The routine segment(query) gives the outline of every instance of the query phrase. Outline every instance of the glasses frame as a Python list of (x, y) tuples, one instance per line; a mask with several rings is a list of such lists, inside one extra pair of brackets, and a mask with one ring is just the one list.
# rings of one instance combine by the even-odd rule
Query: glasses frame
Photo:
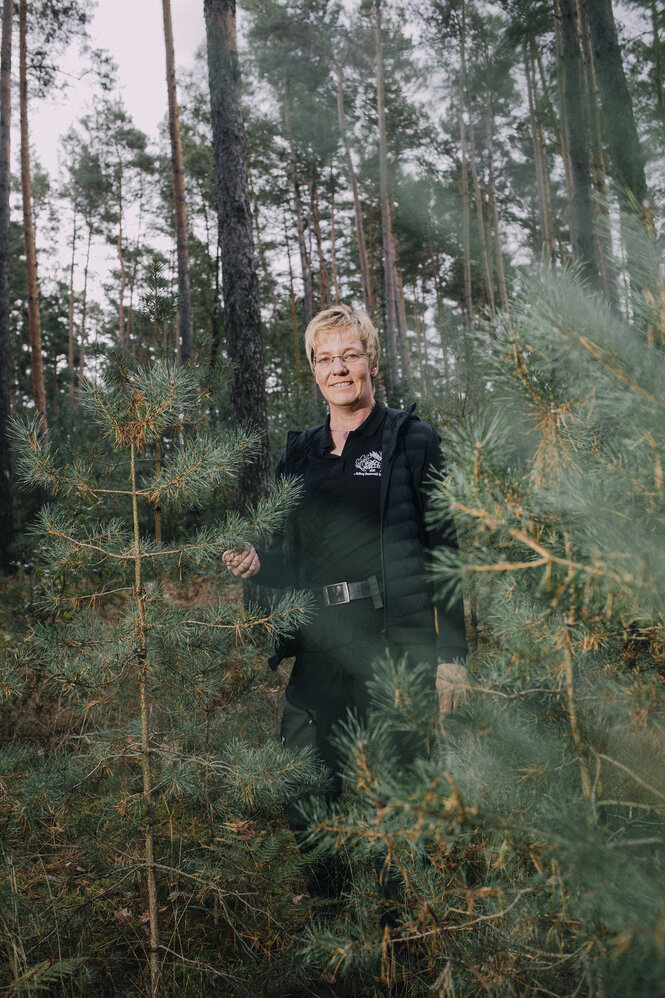
[[(340, 359), (345, 366), (353, 365), (360, 358), (368, 356), (368, 352), (360, 352), (353, 350), (348, 350), (344, 354), (328, 356), (326, 355), (322, 358), (313, 357), (315, 366), (319, 367), (323, 364), (322, 370), (323, 369), (334, 366), (334, 359)], [(345, 354), (352, 354), (354, 358), (353, 360), (345, 359)], [(324, 363), (325, 360), (329, 363)]]

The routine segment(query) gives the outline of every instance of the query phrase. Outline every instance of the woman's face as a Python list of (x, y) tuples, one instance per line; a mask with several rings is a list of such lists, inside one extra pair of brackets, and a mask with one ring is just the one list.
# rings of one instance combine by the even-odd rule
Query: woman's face
[[(315, 360), (327, 357), (334, 358), (331, 364), (315, 364), (314, 370), (316, 382), (331, 410), (331, 415), (335, 410), (349, 412), (372, 407), (374, 403), (372, 379), (378, 371), (378, 365), (370, 366), (369, 359), (358, 335), (355, 330), (348, 328), (341, 328), (321, 333), (314, 354)], [(348, 354), (356, 354), (356, 359), (348, 358)], [(347, 354), (347, 360), (342, 359)]]

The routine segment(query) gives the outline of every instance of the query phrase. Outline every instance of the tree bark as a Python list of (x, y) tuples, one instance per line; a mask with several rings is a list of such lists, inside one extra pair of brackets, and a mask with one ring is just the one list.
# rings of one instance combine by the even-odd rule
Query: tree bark
[(568, 133), (573, 185), (570, 224), (573, 255), (581, 262), (584, 275), (593, 287), (599, 287), (599, 278), (595, 246), (590, 165), (588, 123), (585, 106), (581, 96), (584, 92), (584, 81), (575, 0), (559, 0), (561, 15), (563, 65), (563, 90), (561, 98)]
[(425, 300), (425, 291), (424, 278), (421, 272), (420, 277), (420, 281), (422, 297), (422, 309), (418, 293), (418, 279), (416, 275), (413, 280), (413, 314), (417, 340), (419, 375), (420, 379), (423, 379), (426, 373), (428, 365), (427, 330), (424, 318), (426, 305)]
[(357, 180), (352, 158), (350, 145), (346, 128), (344, 105), (344, 79), (342, 67), (335, 63), (334, 68), (337, 79), (337, 107), (338, 125), (344, 146), (345, 160), (353, 197), (355, 226), (360, 266), (362, 287), (365, 310), (371, 315), (374, 305), (371, 276), (364, 230), (362, 211)]
[[(538, 95), (535, 67), (538, 69), (542, 98), (551, 121), (557, 147), (563, 166), (568, 204), (572, 203), (572, 175), (566, 134), (561, 115), (556, 113), (549, 91), (549, 86), (545, 71), (541, 54), (533, 36), (530, 40), (530, 48), (534, 70), (533, 74), (534, 96)], [(553, 0), (554, 13), (557, 77), (560, 93), (562, 88), (562, 64), (561, 21), (558, 0)], [(557, 218), (552, 214), (553, 236), (559, 259), (563, 263), (566, 257), (563, 246), (560, 227)], [(546, 169), (544, 176), (548, 192), (550, 191), (549, 174)], [(541, 134), (543, 130), (540, 124)]]
[(189, 266), (187, 219), (184, 178), (184, 174), (176, 84), (174, 49), (171, 16), (170, 0), (162, 0), (166, 57), (166, 72), (168, 100), (173, 192), (176, 233), (176, 244), (178, 271), (180, 343), (180, 359), (183, 364), (189, 364), (193, 357), (193, 323)]
[(499, 296), (502, 308), (505, 313), (509, 312), (508, 297), (503, 257), (503, 250), (500, 230), (494, 171), (494, 128), (495, 124), (494, 111), (490, 92), (488, 88), (485, 93), (486, 115), (486, 142), (488, 153), (488, 195), (490, 214), (490, 227), (493, 232), (495, 251), (497, 280), (499, 289)]
[(541, 234), (541, 244), (549, 260), (553, 260), (554, 250), (554, 241), (552, 225), (551, 203), (545, 141), (541, 122), (537, 119), (536, 108), (536, 94), (535, 73), (532, 74), (527, 45), (525, 41), (523, 52), (528, 99), (530, 127), (539, 200), (539, 207)]
[(135, 251), (132, 256), (130, 269), (128, 286), (129, 290), (129, 297), (127, 313), (127, 338), (130, 345), (132, 359), (136, 359), (137, 353), (140, 352), (140, 347), (135, 336), (134, 317), (134, 295), (136, 288), (139, 262), (141, 257), (140, 251), (141, 219), (141, 211), (139, 208), (138, 229), (135, 246)]
[(493, 275), (490, 265), (490, 250), (485, 221), (484, 201), (477, 170), (475, 136), (473, 123), (470, 119), (469, 125), (470, 147), (470, 167), (476, 203), (479, 243), (480, 247), (487, 305), (492, 313), (496, 311), (493, 279)]
[(412, 369), (407, 332), (407, 324), (406, 307), (401, 270), (397, 267), (398, 251), (397, 238), (393, 232), (393, 240), (394, 250), (393, 254), (394, 264), (394, 285), (397, 302), (398, 326), (398, 342), (402, 373), (403, 387), (409, 390), (412, 383)]
[(305, 315), (305, 321), (307, 325), (314, 314), (313, 284), (310, 259), (305, 234), (305, 226), (295, 148), (292, 134), (290, 116), (290, 107), (286, 79), (284, 85), (284, 99), (283, 103), (285, 126), (289, 146), (291, 177), (296, 213), (296, 223), (298, 243), (300, 253)]
[(29, 145), (27, 77), (27, 0), (20, 0), (19, 13), (20, 97), (21, 176), (23, 211), (23, 229), (26, 264), (27, 299), (28, 321), (31, 356), (31, 371), (34, 403), (40, 422), (42, 432), (46, 433), (48, 428), (47, 421), (42, 350), (36, 251), (32, 205), (30, 152)]
[(279, 305), (275, 280), (272, 276), (261, 237), (261, 231), (258, 199), (252, 181), (252, 173), (248, 166), (248, 178), (256, 242), (256, 248), (262, 279), (269, 293), (272, 305), (272, 315), (275, 322), (279, 321), (280, 315)]
[(311, 215), (319, 262), (319, 295), (321, 308), (328, 308), (331, 303), (331, 289), (329, 273), (323, 250), (318, 199), (318, 189), (316, 173), (314, 173), (311, 187), (310, 198)]
[(118, 231), (116, 241), (116, 246), (120, 270), (120, 284), (118, 304), (118, 326), (120, 346), (123, 351), (129, 352), (129, 338), (126, 319), (124, 301), (126, 285), (126, 272), (123, 245), (123, 202), (122, 179), (122, 165), (118, 156), (119, 167), (118, 184)]
[(84, 270), (81, 310), (80, 341), (79, 366), (79, 379), (82, 383), (85, 373), (86, 333), (87, 311), (87, 294), (90, 256), (92, 236), (92, 226), (89, 225)]
[(644, 165), (644, 157), (640, 144), (632, 104), (625, 77), (611, 0), (583, 0), (590, 32), (594, 63), (603, 106), (604, 132), (623, 202), (627, 197), (634, 199), (638, 206), (642, 207), (648, 196)]
[(215, 241), (215, 260), (213, 272), (213, 280), (214, 286), (212, 310), (211, 311), (211, 324), (212, 332), (211, 341), (210, 362), (211, 368), (216, 365), (222, 337), (223, 323), (222, 308), (220, 302), (220, 280), (221, 258), (219, 243), (219, 236)]
[(331, 171), (330, 211), (331, 217), (330, 221), (331, 241), (331, 267), (334, 292), (334, 301), (339, 304), (340, 298), (340, 291), (337, 262), (336, 239), (335, 210), (335, 197), (333, 176)]
[(460, 38), (460, 55), (461, 61), (460, 72), (458, 113), (460, 138), (461, 163), (462, 227), (463, 257), (464, 291), (464, 321), (467, 328), (472, 324), (473, 312), (470, 242), (470, 206), (468, 172), (466, 126), (464, 116), (466, 78), (466, 13), (464, 1), (461, 5)]
[(577, 0), (586, 90), (586, 101), (588, 109), (591, 150), (591, 166), (592, 182), (595, 195), (593, 204), (595, 220), (596, 247), (601, 286), (604, 294), (613, 307), (617, 308), (616, 276), (611, 259), (611, 222), (607, 194), (606, 175), (599, 110), (599, 96), (588, 21), (582, 0)]
[(238, 499), (241, 506), (257, 500), (265, 491), (272, 479), (257, 274), (255, 260), (248, 178), (246, 141), (241, 106), (241, 86), (236, 37), (235, 0), (204, 0), (215, 170), (218, 209), (225, 327), (228, 356), (233, 365), (229, 387), (231, 418), (234, 424), (250, 426), (261, 433), (261, 448), (257, 460), (243, 467), (238, 485)]
[(650, 7), (652, 28), (654, 61), (654, 82), (656, 94), (656, 99), (659, 117), (665, 131), (665, 93), (662, 48), (658, 24), (658, 9), (655, 0), (652, 0)]
[[(555, 123), (555, 134), (564, 169), (567, 199), (570, 215), (573, 210), (573, 178), (569, 142), (569, 135), (566, 116), (566, 109), (563, 97), (565, 86), (565, 72), (563, 40), (562, 18), (559, 0), (553, 0), (557, 79), (559, 95), (560, 115), (560, 127), (556, 126), (557, 117), (548, 94), (546, 76), (539, 51), (537, 45), (533, 42), (532, 53), (537, 58), (542, 89), (548, 103), (552, 119)], [(560, 252), (562, 264), (565, 259), (564, 253)]]
[(396, 398), (400, 385), (400, 376), (397, 365), (399, 317), (395, 276), (396, 266), (388, 182), (387, 157), (387, 144), (383, 66), (380, 1), (373, 0), (374, 30), (375, 39), (377, 107), (379, 138), (379, 169), (383, 262), (385, 323), (386, 327), (386, 358), (387, 362), (386, 385), (389, 403)]
[(285, 243), (287, 255), (289, 279), (292, 330), (293, 336), (294, 361), (297, 383), (302, 386), (302, 376), (300, 352), (300, 337), (298, 329), (296, 298), (294, 288), (293, 272), (286, 214), (284, 216), (284, 225)]
[(10, 152), (12, 37), (14, 6), (13, 0), (4, 0), (2, 11), (2, 28), (0, 78), (0, 572), (7, 573), (11, 572), (11, 558), (14, 540), (14, 526), (11, 475), (11, 457), (7, 429), (7, 423), (11, 412), (10, 391), (10, 371), (11, 367), (9, 271), (10, 267), (9, 238)]
[(444, 381), (446, 388), (450, 382), (450, 371), (448, 355), (448, 345), (446, 333), (446, 325), (445, 312), (441, 282), (441, 265), (438, 252), (434, 247), (429, 233), (429, 241), (430, 255), (432, 263), (432, 274), (437, 304), (437, 309), (444, 375)]
[(151, 998), (157, 998), (159, 991), (160, 967), (160, 945), (159, 912), (154, 859), (154, 816), (150, 740), (150, 706), (148, 692), (148, 679), (150, 671), (148, 660), (147, 624), (145, 614), (145, 594), (142, 577), (142, 555), (139, 525), (135, 460), (136, 448), (132, 442), (131, 449), (131, 490), (134, 536), (134, 562), (135, 576), (134, 593), (137, 616), (139, 646), (138, 650), (140, 718), (141, 722), (141, 752), (142, 794), (144, 813), (144, 844), (149, 916), (149, 960), (151, 984), (150, 989)]
[(68, 358), (69, 380), (69, 395), (72, 396), (75, 382), (74, 367), (74, 285), (76, 256), (77, 234), (77, 224), (78, 218), (76, 205), (74, 205), (72, 240), (72, 249), (70, 267), (70, 274), (68, 298)]

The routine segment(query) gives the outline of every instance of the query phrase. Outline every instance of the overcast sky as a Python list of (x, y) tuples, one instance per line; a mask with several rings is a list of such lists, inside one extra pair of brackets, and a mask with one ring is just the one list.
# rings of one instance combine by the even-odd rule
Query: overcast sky
[[(167, 110), (162, 0), (99, 0), (89, 31), (92, 47), (107, 49), (118, 66), (118, 81), (121, 96), (137, 127), (153, 138), (157, 136), (157, 129)], [(89, 84), (85, 79), (77, 82), (63, 72), (62, 81), (71, 83), (69, 87), (56, 90), (47, 101), (33, 101), (31, 108), (31, 143), (43, 165), (53, 177), (56, 171), (58, 139), (85, 110), (90, 95)], [(196, 51), (205, 38), (203, 0), (171, 0), (176, 69), (191, 65)], [(82, 71), (73, 51), (63, 62), (63, 68), (75, 75)], [(14, 126), (18, 127), (18, 114), (14, 114)], [(17, 140), (13, 148), (18, 152)]]

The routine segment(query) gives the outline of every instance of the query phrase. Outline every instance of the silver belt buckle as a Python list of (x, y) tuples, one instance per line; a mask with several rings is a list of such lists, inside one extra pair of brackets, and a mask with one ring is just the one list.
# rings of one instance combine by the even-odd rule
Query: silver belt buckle
[(346, 581), (325, 586), (323, 588), (324, 603), (328, 606), (332, 606), (350, 602), (348, 583)]

